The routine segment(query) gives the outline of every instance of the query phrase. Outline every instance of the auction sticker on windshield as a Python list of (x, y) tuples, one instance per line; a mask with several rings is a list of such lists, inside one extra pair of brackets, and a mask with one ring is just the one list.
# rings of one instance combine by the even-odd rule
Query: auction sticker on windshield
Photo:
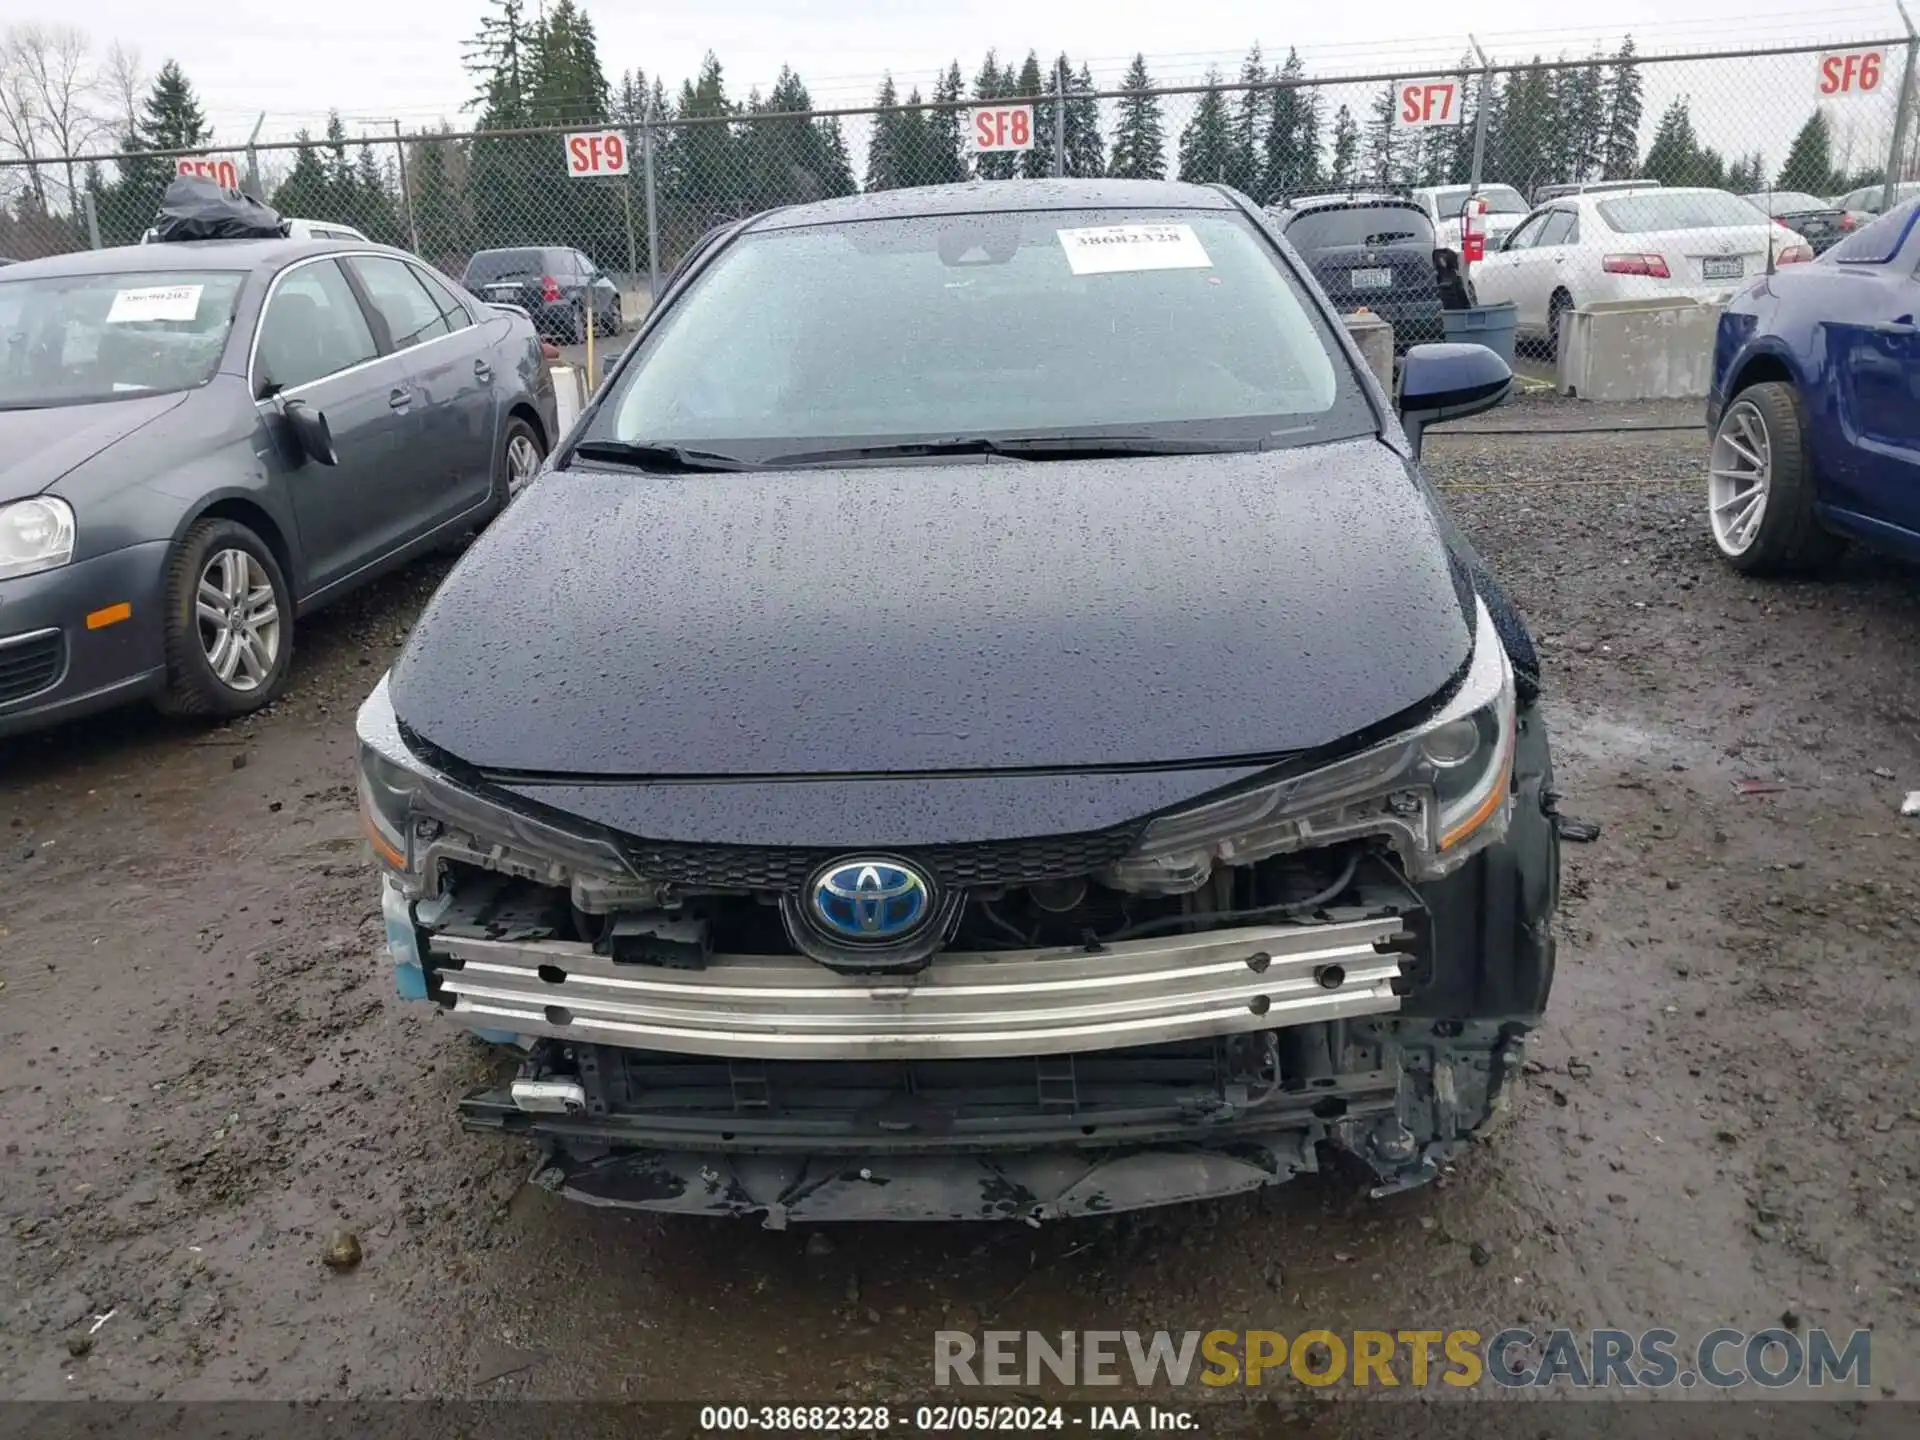
[(162, 321), (191, 321), (195, 318), (203, 288), (200, 284), (124, 289), (117, 292), (105, 321), (111, 324)]
[(1058, 230), (1058, 236), (1070, 268), (1075, 275), (1208, 267), (1212, 264), (1190, 224), (1160, 223), (1154, 224), (1130, 224)]

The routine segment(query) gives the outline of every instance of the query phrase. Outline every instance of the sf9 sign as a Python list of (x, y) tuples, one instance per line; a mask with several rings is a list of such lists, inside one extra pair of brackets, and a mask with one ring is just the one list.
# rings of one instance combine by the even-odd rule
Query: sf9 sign
[(226, 189), (239, 189), (239, 176), (236, 165), (231, 158), (214, 156), (184, 156), (176, 158), (176, 174), (180, 176), (193, 176), (206, 179)]
[(630, 154), (624, 135), (617, 130), (570, 134), (565, 137), (568, 175), (575, 177), (623, 176), (629, 173)]
[(1032, 105), (997, 105), (976, 107), (971, 110), (967, 132), (969, 151), (974, 154), (1030, 151), (1034, 146), (1034, 118)]

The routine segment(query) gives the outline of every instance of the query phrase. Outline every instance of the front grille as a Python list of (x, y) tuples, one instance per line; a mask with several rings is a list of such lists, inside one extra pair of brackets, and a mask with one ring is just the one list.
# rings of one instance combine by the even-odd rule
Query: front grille
[[(951, 889), (1024, 884), (1089, 875), (1131, 852), (1142, 826), (1131, 824), (1097, 833), (902, 849), (896, 852), (927, 870), (940, 886)], [(625, 851), (637, 872), (649, 878), (694, 889), (785, 891), (798, 889), (813, 871), (848, 850), (681, 844), (630, 840)]]
[(60, 631), (50, 630), (32, 636), (0, 639), (0, 704), (26, 699), (49, 688), (59, 679), (64, 663), (64, 638)]

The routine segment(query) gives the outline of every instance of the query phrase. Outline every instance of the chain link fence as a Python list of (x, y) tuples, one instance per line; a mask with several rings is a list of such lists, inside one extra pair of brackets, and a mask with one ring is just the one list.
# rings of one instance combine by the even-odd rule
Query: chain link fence
[[(1036, 93), (793, 113), (757, 107), (714, 115), (649, 115), (543, 130), (393, 134), (267, 144), (219, 154), (129, 153), (0, 160), (0, 255), (16, 259), (139, 241), (182, 162), (260, 195), (286, 216), (350, 226), (374, 240), (407, 247), (458, 279), (476, 251), (529, 245), (579, 250), (632, 297), (631, 316), (690, 245), (715, 225), (767, 208), (864, 191), (997, 178), (1098, 175), (1229, 183), (1269, 206), (1324, 192), (1396, 192), (1420, 202), (1444, 245), (1460, 245), (1462, 205), (1470, 194), (1486, 200), (1487, 256), (1470, 267), (1481, 303), (1515, 302), (1523, 334), (1549, 335), (1565, 307), (1621, 296), (1727, 288), (1765, 266), (1794, 263), (1841, 240), (1895, 196), (1920, 192), (1913, 42), (1905, 36), (1847, 44), (1677, 55), (1637, 55), (1630, 46), (1573, 60), (1487, 65), (1467, 46), (1454, 69), (1307, 77), (1296, 62), (1256, 79), (1156, 87), (1139, 59), (1120, 89), (1102, 90), (1063, 67)], [(1403, 231), (1392, 221), (1342, 237), (1364, 250)], [(1631, 180), (1687, 195), (1575, 190)], [(584, 132), (618, 136), (585, 156), (567, 137)], [(1023, 148), (983, 151), (982, 139)]]

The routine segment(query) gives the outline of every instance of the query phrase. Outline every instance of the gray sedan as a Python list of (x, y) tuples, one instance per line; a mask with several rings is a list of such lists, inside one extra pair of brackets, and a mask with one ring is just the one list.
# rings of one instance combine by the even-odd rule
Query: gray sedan
[(409, 254), (356, 241), (230, 240), (107, 249), (8, 266), (0, 280), (0, 736), (142, 697), (172, 713), (225, 717), (256, 710), (279, 695), (289, 674), (294, 620), (421, 553), (482, 526), (536, 469), (557, 436), (553, 383), (529, 317), (479, 301)]

